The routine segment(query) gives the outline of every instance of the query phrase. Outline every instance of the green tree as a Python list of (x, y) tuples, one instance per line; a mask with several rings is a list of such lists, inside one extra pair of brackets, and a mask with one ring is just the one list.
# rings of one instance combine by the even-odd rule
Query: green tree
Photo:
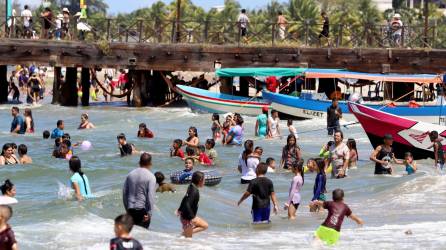
[(292, 34), (293, 38), (297, 39), (306, 43), (309, 41), (314, 40), (318, 33), (320, 28), (318, 24), (320, 19), (320, 12), (318, 4), (313, 0), (290, 0), (288, 7), (288, 14), (291, 20), (288, 30), (288, 32)]

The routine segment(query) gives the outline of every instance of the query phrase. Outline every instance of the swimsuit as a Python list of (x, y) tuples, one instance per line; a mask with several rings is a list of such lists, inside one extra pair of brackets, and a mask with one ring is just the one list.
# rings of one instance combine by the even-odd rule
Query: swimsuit
[(267, 133), (267, 121), (268, 119), (266, 114), (261, 114), (257, 117), (258, 125), (258, 136), (261, 137), (266, 137)]
[(5, 160), (5, 165), (12, 165), (17, 164), (19, 163), (17, 159), (15, 157), (11, 156), (10, 159), (11, 157), (14, 161), (14, 163), (12, 162), (7, 158), (3, 156), (3, 157)]
[(411, 165), (410, 164), (406, 164), (406, 171), (408, 174), (409, 175), (415, 173), (415, 171)]

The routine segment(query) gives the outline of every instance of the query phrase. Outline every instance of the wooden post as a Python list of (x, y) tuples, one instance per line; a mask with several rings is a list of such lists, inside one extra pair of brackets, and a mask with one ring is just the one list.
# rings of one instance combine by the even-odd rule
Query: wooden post
[(52, 104), (60, 104), (60, 90), (61, 84), (60, 86), (61, 72), (61, 67), (54, 67), (54, 72), (53, 87), (53, 91)]
[(81, 75), (82, 94), (82, 96), (81, 100), (82, 106), (89, 106), (90, 92), (90, 84), (91, 86), (90, 77), (90, 72), (89, 68), (82, 68)]
[[(136, 107), (141, 107), (143, 106), (142, 95), (142, 91), (141, 86), (142, 88), (142, 75), (143, 71), (137, 70), (135, 71), (133, 71), (133, 84), (135, 84), (134, 88), (133, 89), (133, 105)], [(130, 72), (129, 70), (129, 74), (130, 76)], [(129, 80), (131, 80), (130, 77)]]
[[(238, 95), (241, 96), (248, 97), (249, 95), (249, 77), (240, 77), (239, 86), (239, 91)], [(256, 85), (255, 87), (257, 87)]]
[(66, 73), (65, 82), (62, 87), (61, 90), (61, 105), (66, 106), (77, 106), (78, 102), (77, 85), (77, 68), (73, 67), (67, 67), (66, 69)]
[(0, 65), (0, 103), (4, 103), (8, 102), (8, 89), (7, 70), (7, 65)]

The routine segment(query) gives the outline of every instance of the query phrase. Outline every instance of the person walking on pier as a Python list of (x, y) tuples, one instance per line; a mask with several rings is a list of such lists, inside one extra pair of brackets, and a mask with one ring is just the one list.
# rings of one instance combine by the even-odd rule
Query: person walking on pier
[(319, 39), (320, 46), (322, 46), (322, 39), (326, 39), (328, 40), (328, 44), (330, 47), (329, 36), (329, 18), (326, 12), (322, 12), (321, 15), (321, 16), (323, 19), (324, 20), (323, 23), (322, 31), (320, 32)]
[(238, 22), (237, 20), (239, 27), (240, 31), (239, 35), (243, 38), (245, 42), (248, 42), (247, 33), (247, 28), (250, 21), (247, 15), (246, 14), (246, 9), (242, 9), (240, 14), (238, 17)]
[(31, 26), (32, 22), (32, 12), (29, 10), (29, 6), (25, 4), (24, 9), (21, 13), (21, 17), (23, 17), (23, 37), (26, 38), (31, 38), (32, 34), (32, 30)]

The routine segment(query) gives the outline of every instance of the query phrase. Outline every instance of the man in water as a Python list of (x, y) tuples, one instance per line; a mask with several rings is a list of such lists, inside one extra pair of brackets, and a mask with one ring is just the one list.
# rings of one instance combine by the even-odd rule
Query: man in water
[(341, 117), (342, 119), (342, 112), (338, 105), (338, 101), (336, 98), (332, 100), (332, 104), (331, 106), (327, 108), (327, 125), (328, 135), (333, 135), (334, 132), (339, 131), (340, 131), (340, 125), (339, 121)]
[(369, 159), (374, 162), (375, 162), (375, 170), (374, 174), (377, 175), (388, 174), (392, 174), (392, 169), (390, 163), (392, 161), (397, 162), (394, 155), (392, 146), (393, 142), (393, 137), (389, 134), (385, 134), (384, 137), (384, 143), (376, 148), (373, 152)]
[(124, 206), (128, 214), (132, 216), (135, 224), (148, 229), (150, 225), (152, 213), (155, 203), (156, 182), (156, 178), (150, 170), (152, 166), (152, 156), (148, 153), (143, 153), (140, 158), (139, 164), (139, 168), (135, 169), (129, 173), (125, 181), (123, 189), (123, 200)]
[(12, 133), (21, 134), (25, 134), (25, 126), (23, 118), (20, 114), (19, 112), (19, 108), (15, 106), (11, 108), (11, 113), (14, 118), (11, 124), (11, 127), (10, 132)]
[(58, 120), (57, 123), (57, 127), (52, 131), (51, 136), (52, 139), (59, 138), (63, 136), (64, 134), (64, 121), (62, 120)]

